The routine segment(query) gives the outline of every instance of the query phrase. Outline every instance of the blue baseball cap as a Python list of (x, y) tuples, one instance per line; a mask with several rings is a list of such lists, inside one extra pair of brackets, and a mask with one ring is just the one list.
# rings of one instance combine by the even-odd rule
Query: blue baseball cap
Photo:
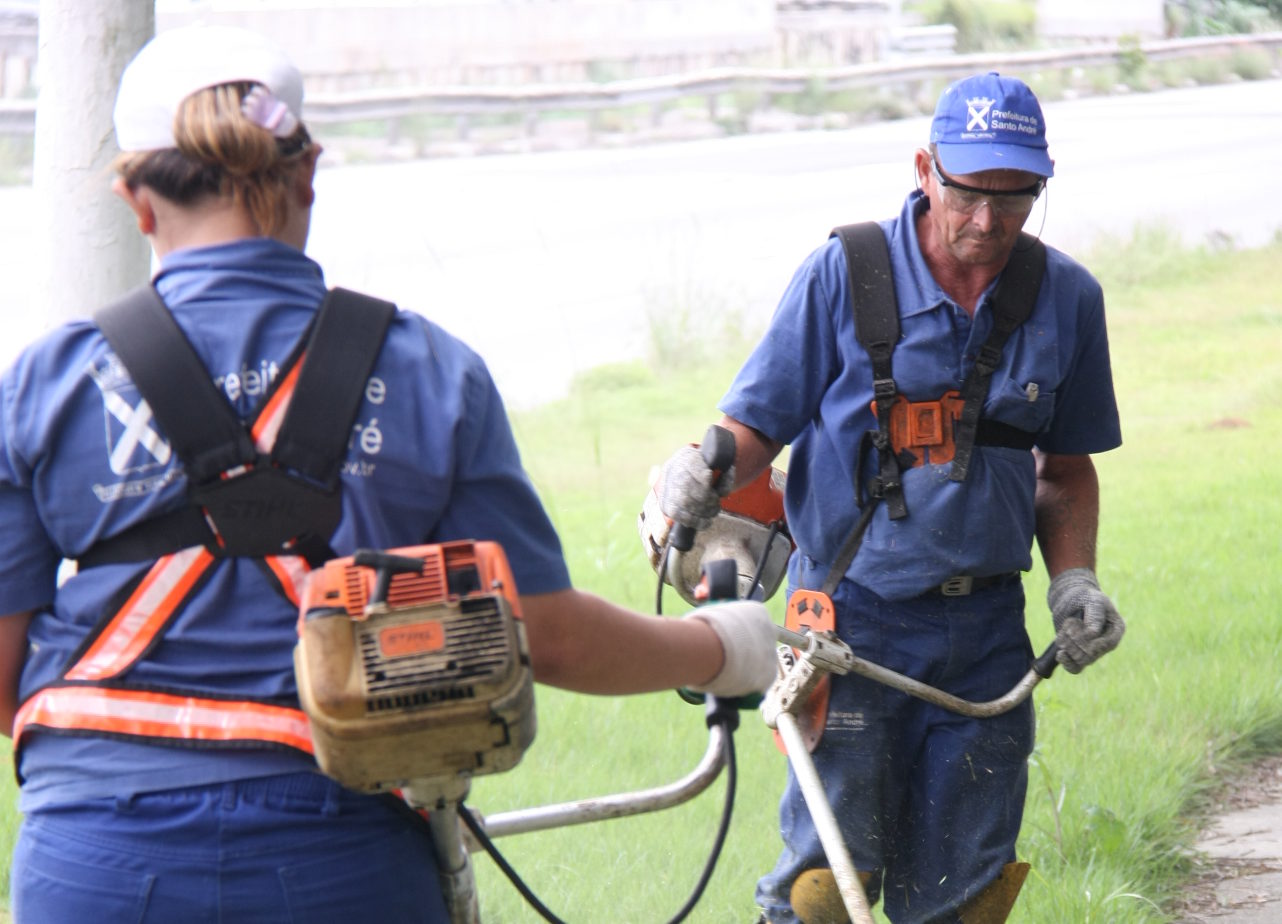
[(1044, 177), (1053, 177), (1053, 162), (1049, 156), (1042, 110), (1036, 97), (1028, 86), (1017, 78), (1000, 76), (996, 71), (957, 80), (943, 92), (938, 102), (931, 126), (930, 140), (935, 146), (940, 165), (951, 174), (964, 175), (995, 169), (1022, 170)]

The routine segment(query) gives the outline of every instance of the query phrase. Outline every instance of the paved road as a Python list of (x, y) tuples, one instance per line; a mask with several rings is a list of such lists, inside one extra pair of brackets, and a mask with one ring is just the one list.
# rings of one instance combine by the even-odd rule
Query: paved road
[(1211, 825), (1198, 842), (1197, 848), (1209, 861), (1212, 871), (1189, 911), (1179, 919), (1178, 924), (1276, 924), (1282, 920), (1282, 758), (1274, 758), (1263, 762), (1234, 787), (1225, 811)]
[[(523, 404), (558, 393), (575, 370), (644, 353), (652, 327), (665, 332), (684, 323), (716, 330), (727, 318), (760, 328), (798, 263), (837, 223), (894, 213), (912, 184), (911, 153), (928, 135), (928, 119), (912, 119), (835, 132), (761, 136), (643, 148), (339, 169), (324, 173), (311, 251), (327, 266), (331, 281), (378, 290), (437, 318), (483, 350), (510, 403)], [(1282, 197), (1282, 167), (1282, 80), (1262, 83), (1087, 100), (1047, 106), (1053, 150), (1062, 172), (1050, 186), (1043, 235), (1049, 242), (1076, 252), (1101, 232), (1128, 234), (1139, 221), (1166, 221), (1192, 242), (1220, 233), (1250, 245), (1267, 240), (1282, 223), (1276, 208)], [(1030, 229), (1044, 217), (1040, 205), (1030, 219)]]
[[(606, 362), (645, 355), (653, 331), (716, 329), (729, 322), (760, 329), (796, 265), (837, 223), (892, 214), (912, 185), (911, 151), (928, 137), (928, 119), (918, 118), (840, 131), (763, 135), (635, 148), (339, 167), (321, 171), (310, 251), (326, 266), (330, 283), (368, 290), (435, 318), (473, 344), (486, 357), (510, 405), (525, 406), (562, 394), (574, 373)], [(1250, 246), (1268, 239), (1282, 223), (1276, 204), (1282, 201), (1282, 80), (1055, 103), (1046, 107), (1053, 154), (1061, 170), (1029, 221), (1050, 242), (1076, 253), (1101, 232), (1128, 234), (1137, 222), (1165, 221), (1193, 242), (1218, 233)], [(44, 323), (24, 267), (31, 265), (32, 196), (30, 189), (0, 189), (0, 293), (6, 336), (0, 339), (0, 363)]]

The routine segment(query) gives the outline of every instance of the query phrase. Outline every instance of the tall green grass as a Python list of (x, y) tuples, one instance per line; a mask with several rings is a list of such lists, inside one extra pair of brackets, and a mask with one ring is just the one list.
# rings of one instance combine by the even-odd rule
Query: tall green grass
[[(1282, 750), (1281, 622), (1276, 601), (1282, 596), (1282, 299), (1277, 272), (1282, 243), (1248, 253), (1182, 249), (1163, 232), (1147, 229), (1083, 256), (1105, 283), (1125, 446), (1096, 459), (1102, 485), (1099, 573), (1129, 623), (1121, 649), (1077, 677), (1060, 672), (1035, 692), (1039, 726), (1020, 854), (1034, 866), (1011, 921), (1017, 924), (1136, 924), (1169, 920), (1163, 912), (1195, 869), (1190, 852), (1209, 790), (1235, 765), (1261, 753)], [(525, 461), (559, 529), (577, 585), (644, 611), (653, 611), (655, 584), (633, 524), (654, 466), (683, 441), (699, 439), (747, 347), (746, 340), (687, 368), (611, 367), (583, 377), (568, 399), (514, 417)], [(713, 839), (725, 784), (724, 777), (689, 804), (661, 813), (497, 840), (498, 846), (545, 903), (567, 921), (647, 924), (668, 920), (692, 889)], [(469, 803), (485, 814), (665, 784), (692, 769), (707, 743), (701, 711), (669, 693), (615, 699), (581, 696), (539, 687), (539, 738), (515, 772), (475, 780)], [(740, 773), (734, 819), (716, 874), (689, 921), (717, 924), (754, 921), (753, 886), (779, 853), (775, 813), (786, 764), (756, 713), (746, 713), (735, 739)], [(515, 924), (539, 920), (486, 857), (476, 862), (486, 924)], [(1030, 630), (1039, 651), (1052, 637), (1040, 566), (1027, 576)], [(669, 589), (663, 604), (671, 615), (686, 609)]]
[[(1034, 868), (1012, 920), (1032, 924), (1159, 922), (1195, 866), (1190, 854), (1208, 792), (1232, 766), (1262, 752), (1282, 749), (1282, 691), (1278, 677), (1282, 543), (1282, 295), (1276, 271), (1282, 244), (1247, 253), (1184, 249), (1161, 229), (1140, 228), (1130, 241), (1105, 241), (1083, 261), (1097, 267), (1108, 293), (1110, 333), (1126, 445), (1096, 459), (1102, 483), (1100, 577), (1128, 620), (1129, 632), (1120, 650), (1078, 677), (1060, 673), (1035, 692), (1040, 727), (1020, 852)], [(681, 440), (698, 440), (743, 353), (685, 371), (600, 373), (582, 381), (569, 399), (515, 419), (526, 460), (560, 527), (577, 584), (645, 610), (653, 604), (654, 580), (641, 554), (633, 522), (649, 473)], [(720, 809), (720, 784), (693, 804), (658, 815), (501, 840), (499, 846), (552, 908), (574, 921), (654, 922), (668, 919), (695, 881)], [(540, 739), (516, 773), (477, 782), (471, 802), (484, 812), (657, 785), (692, 767), (704, 744), (700, 714), (669, 694), (610, 701), (540, 690)], [(740, 776), (735, 819), (717, 874), (691, 920), (711, 924), (754, 919), (753, 885), (778, 855), (775, 813), (785, 765), (757, 716), (748, 714), (737, 736)], [(537, 921), (485, 858), (477, 863), (487, 922)], [(1052, 635), (1040, 567), (1027, 577), (1030, 630), (1039, 651)], [(667, 608), (682, 609), (669, 591)]]

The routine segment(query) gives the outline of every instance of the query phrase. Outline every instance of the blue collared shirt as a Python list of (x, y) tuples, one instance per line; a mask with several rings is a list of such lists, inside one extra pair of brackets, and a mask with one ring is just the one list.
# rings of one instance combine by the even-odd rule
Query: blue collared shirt
[[(814, 251), (797, 270), (766, 332), (720, 403), (721, 411), (790, 447), (785, 510), (798, 550), (792, 574), (812, 587), (820, 584), (856, 520), (856, 479), (862, 435), (875, 428), (871, 360), (856, 339), (846, 257), (835, 237)], [(1031, 569), (1036, 478), (1033, 454), (1021, 449), (978, 445), (965, 483), (950, 481), (950, 462), (905, 469), (903, 480), (908, 516), (892, 522), (880, 504), (846, 577), (887, 599), (909, 599), (953, 576), (997, 574)], [(1088, 271), (1063, 253), (1048, 247), (1046, 272), (1031, 318), (1010, 337), (984, 403), (983, 416), (1034, 433), (1036, 446), (1051, 454), (1090, 454), (1120, 446), (1121, 432), (1113, 387), (1101, 287)], [(992, 326), (991, 285), (972, 317), (943, 292), (922, 258), (914, 219), (928, 206), (920, 191), (913, 192), (897, 217), (880, 223), (888, 240), (902, 334), (893, 354), (893, 374), (900, 392), (913, 401), (933, 400), (959, 387)], [(875, 460), (864, 458), (862, 479), (875, 474)]]
[[(133, 524), (185, 503), (186, 480), (155, 422), (139, 411), (140, 397), (95, 325), (83, 320), (55, 330), (26, 349), (0, 381), (0, 614), (35, 610), (21, 685), (23, 698), (56, 678), (111, 602), (150, 563), (101, 565), (57, 584), (58, 565)], [(432, 322), (403, 310), (395, 318), (358, 410), (342, 471), (343, 518), (330, 544), (340, 556), (362, 547), (389, 548), (460, 539), (492, 540), (504, 547), (521, 593), (545, 593), (571, 586), (558, 538), (523, 468), (500, 397), (480, 356)], [(154, 283), (222, 392), (244, 418), (252, 416), (307, 328), (327, 290), (319, 266), (299, 251), (266, 238), (168, 254)], [(166, 632), (158, 647), (127, 673), (128, 682), (217, 696), (248, 696), (297, 705), (293, 666), (297, 610), (273, 588), (255, 562), (225, 559)], [(37, 733), (22, 754), (24, 812), (60, 801), (215, 782), (315, 766), (301, 755), (268, 751), (199, 751)]]

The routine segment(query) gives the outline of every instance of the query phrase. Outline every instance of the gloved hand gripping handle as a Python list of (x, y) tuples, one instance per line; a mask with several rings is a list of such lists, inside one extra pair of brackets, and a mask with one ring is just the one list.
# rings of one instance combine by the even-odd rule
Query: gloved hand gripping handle
[[(713, 473), (714, 485), (734, 463), (736, 452), (736, 442), (733, 433), (718, 425), (711, 425), (706, 432), (700, 447), (701, 458)], [(669, 534), (669, 547), (679, 552), (689, 551), (693, 545), (696, 531), (691, 527), (678, 523), (674, 523)]]

